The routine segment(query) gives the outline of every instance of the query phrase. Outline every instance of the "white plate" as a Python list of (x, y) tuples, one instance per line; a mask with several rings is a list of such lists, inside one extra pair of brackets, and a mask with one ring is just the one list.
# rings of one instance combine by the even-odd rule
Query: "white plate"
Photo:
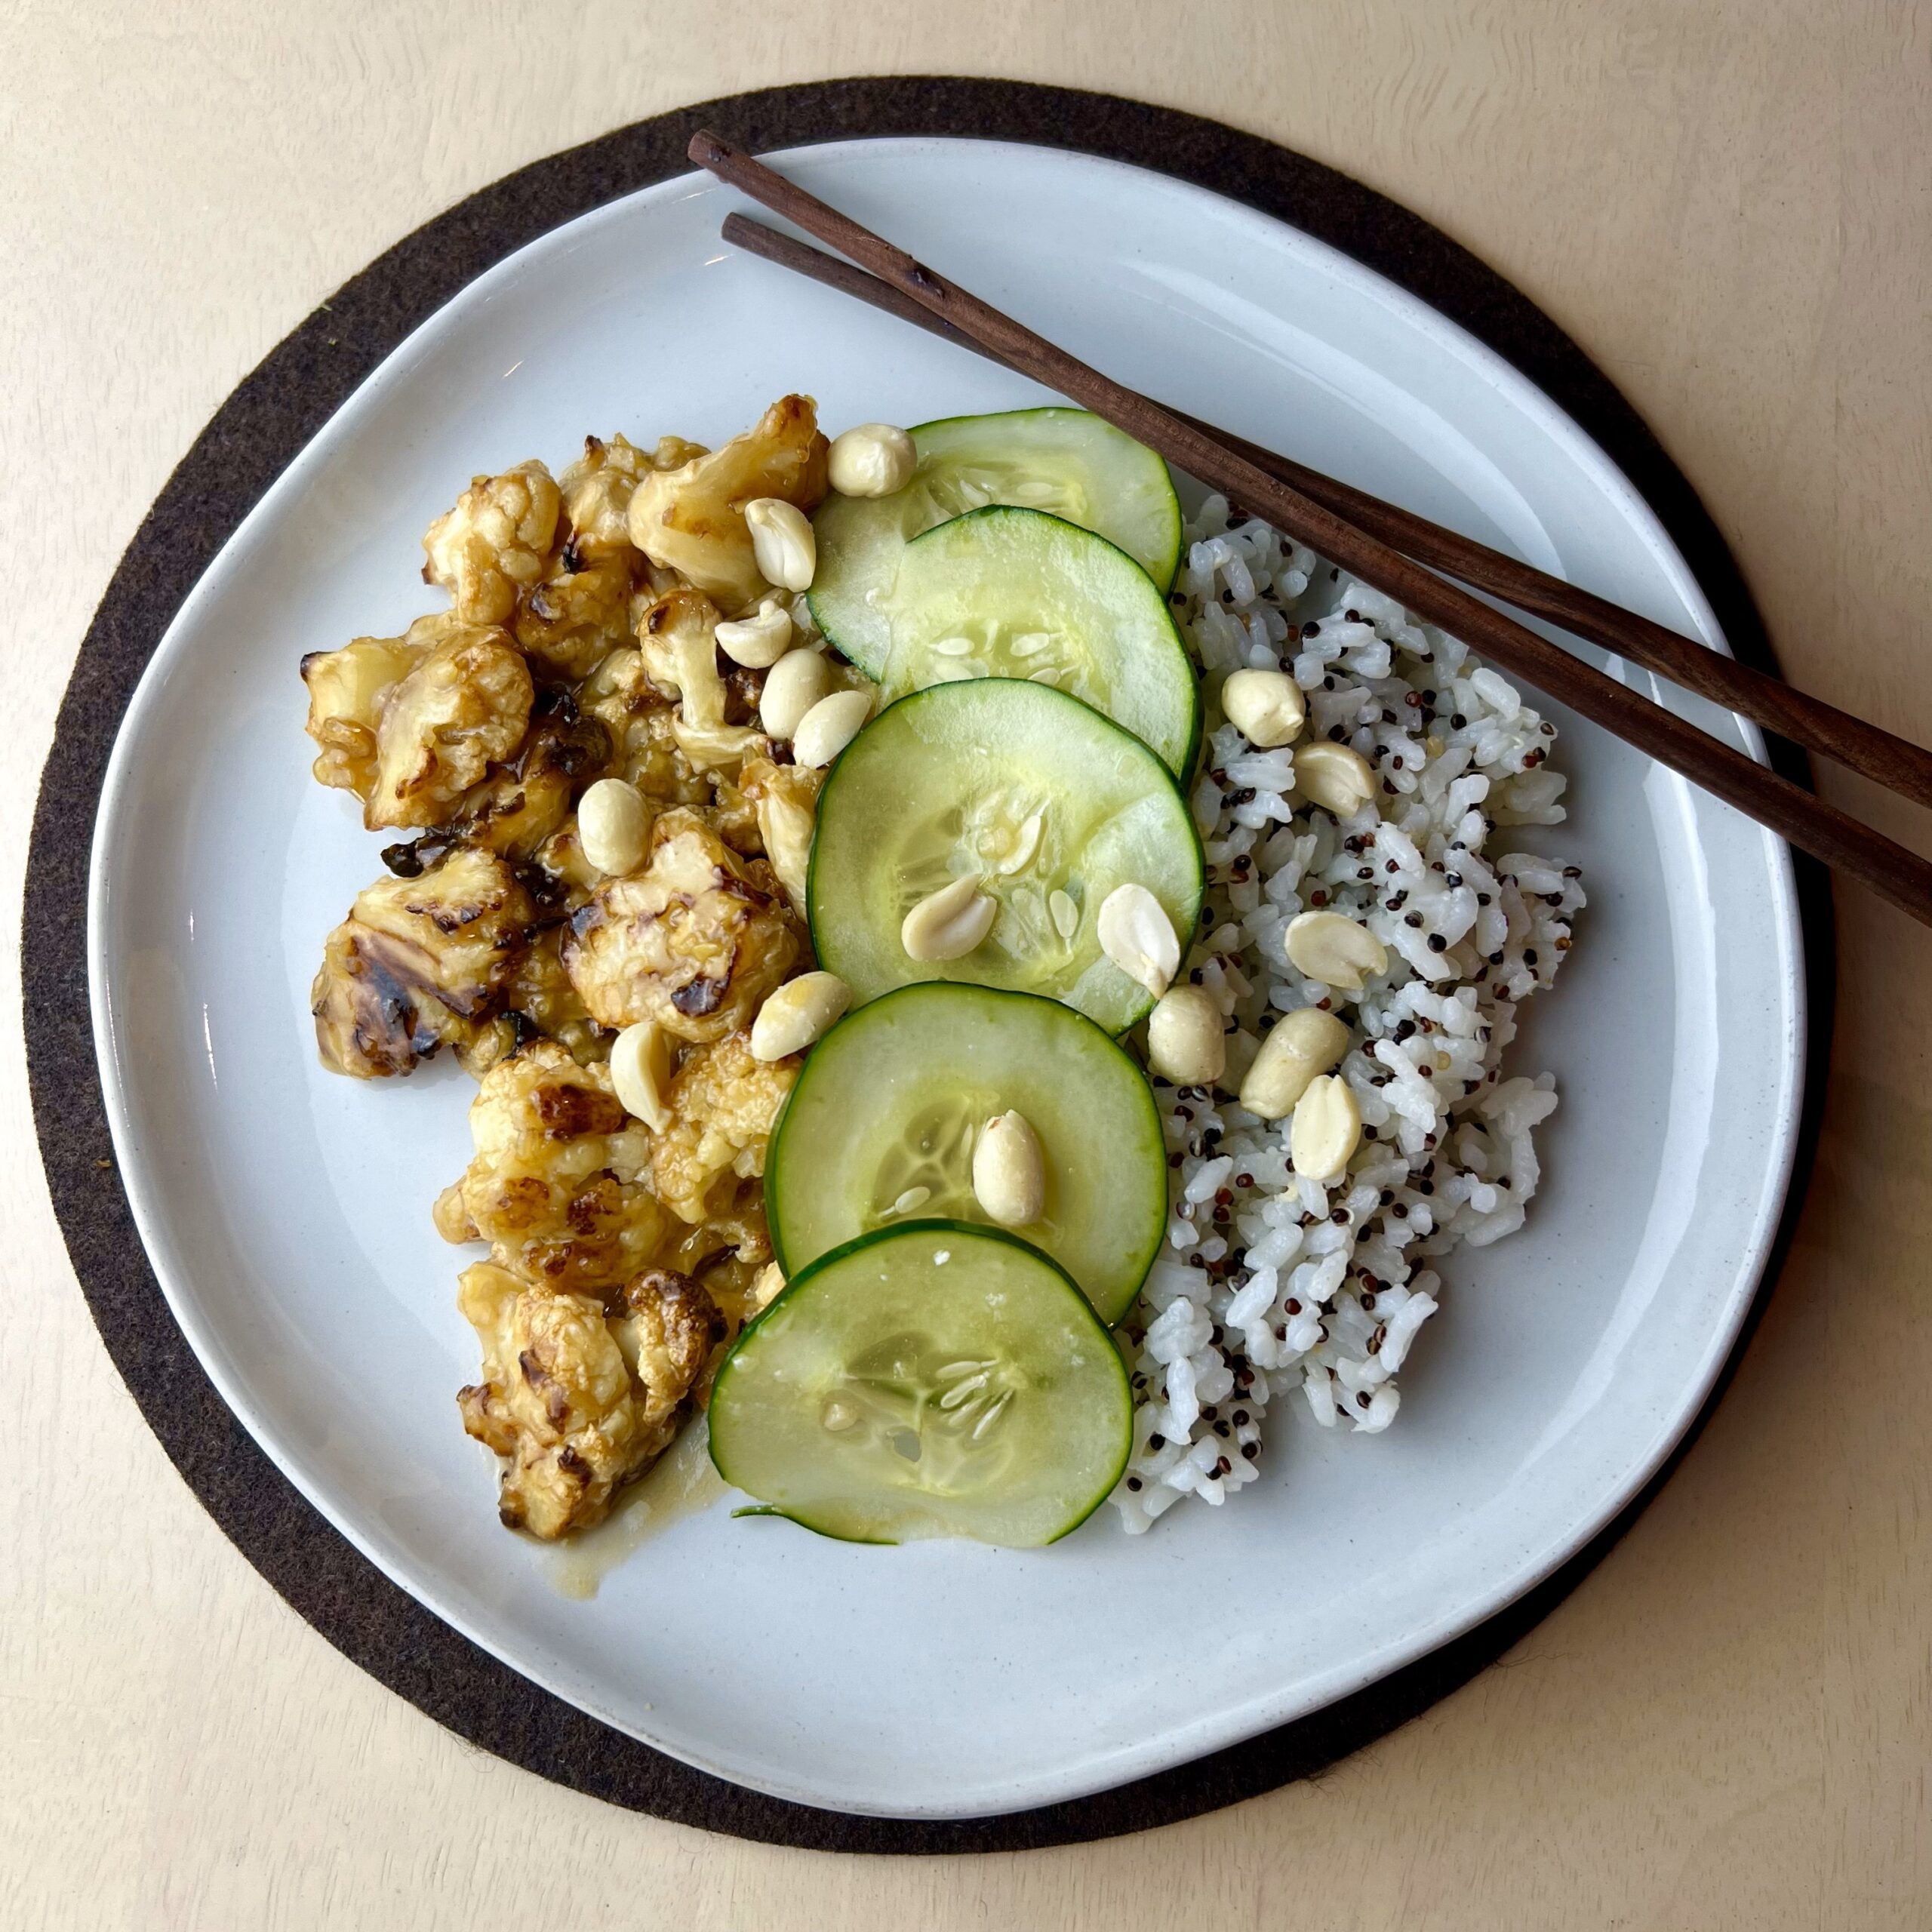
[[(1398, 1425), (1380, 1438), (1323, 1433), (1284, 1401), (1259, 1483), (1217, 1512), (1189, 1504), (1134, 1540), (1106, 1512), (1050, 1551), (853, 1548), (715, 1507), (665, 1528), (586, 1602), (558, 1594), (552, 1559), (497, 1526), (489, 1459), (461, 1434), (452, 1397), (476, 1366), (429, 1203), (467, 1159), (464, 1078), (447, 1066), (406, 1082), (359, 1086), (319, 1070), (305, 1008), (322, 937), (380, 865), (347, 799), (309, 780), (298, 658), (361, 632), (394, 633), (435, 601), (418, 580), (420, 534), (472, 474), (537, 453), (560, 468), (586, 431), (722, 439), (787, 388), (814, 393), (827, 422), (917, 420), (1035, 400), (1026, 382), (722, 246), (728, 192), (691, 178), (638, 193), (546, 236), (474, 284), (395, 352), (266, 495), (185, 604), (143, 680), (115, 747), (94, 848), (90, 958), (97, 1041), (118, 1155), (143, 1238), (178, 1320), (227, 1402), (301, 1491), (389, 1576), (496, 1656), (594, 1715), (721, 1777), (808, 1804), (904, 1817), (983, 1815), (1078, 1795), (1157, 1770), (1320, 1707), (1472, 1626), (1554, 1569), (1638, 1491), (1693, 1417), (1731, 1346), (1764, 1260), (1792, 1159), (1805, 1020), (1797, 915), (1783, 848), (1758, 829), (1598, 732), (1564, 721), (1574, 822), (1538, 841), (1584, 864), (1592, 903), (1557, 992), (1533, 1003), (1515, 1066), (1556, 1071), (1564, 1104), (1545, 1134), (1548, 1180), (1521, 1235), (1450, 1265), (1451, 1300), (1417, 1352)], [(1600, 451), (1518, 374), (1423, 304), (1302, 234), (1202, 192), (1115, 164), (1018, 146), (921, 140), (819, 147), (787, 164), (799, 179), (1119, 377), (1715, 642), (1713, 617), (1663, 529)], [(1757, 751), (1754, 737), (1700, 709), (1700, 720)]]

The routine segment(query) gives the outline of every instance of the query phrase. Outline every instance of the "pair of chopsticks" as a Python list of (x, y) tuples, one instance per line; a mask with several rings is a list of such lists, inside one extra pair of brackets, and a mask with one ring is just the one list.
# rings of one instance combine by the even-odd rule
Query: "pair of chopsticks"
[(723, 224), (726, 239), (1004, 364), (1091, 409), (1180, 468), (1554, 697), (1927, 924), (1932, 925), (1932, 864), (1533, 632), (1463, 587), (1470, 584), (1566, 629), (1923, 804), (1932, 804), (1932, 754), (1610, 602), (1126, 388), (1002, 314), (709, 131), (700, 131), (688, 147), (692, 161), (851, 259), (844, 263), (736, 214)]

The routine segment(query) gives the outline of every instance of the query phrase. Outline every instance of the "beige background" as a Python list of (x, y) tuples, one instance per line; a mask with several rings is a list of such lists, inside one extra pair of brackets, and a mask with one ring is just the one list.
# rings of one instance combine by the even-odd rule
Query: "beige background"
[[(1143, 1926), (1504, 1927), (1918, 1927), (1932, 1921), (1925, 1767), (1932, 1736), (1932, 1318), (1924, 1255), (1932, 1226), (1932, 937), (1849, 892), (1840, 908), (1841, 983), (1825, 1137), (1794, 1256), (1728, 1400), (1676, 1480), (1599, 1572), (1506, 1662), (1423, 1720), (1310, 1784), (1137, 1840), (996, 1860), (863, 1861), (746, 1846), (621, 1814), (473, 1752), (363, 1676), (302, 1625), (221, 1537), (149, 1438), (94, 1335), (47, 1206), (14, 1048), (0, 1060), (0, 1924), (11, 1927)], [(1932, 590), (1932, 9), (1907, 5), (1543, 0), (938, 5), (921, 0), (663, 0), (583, 7), (145, 2), (125, 8), (0, 0), (0, 536), (11, 613), (0, 631), (0, 864), (14, 900), (35, 780), (72, 654), (115, 559), (173, 464), (234, 383), (329, 290), (412, 226), (512, 167), (639, 116), (736, 88), (856, 72), (950, 71), (1079, 82), (1202, 111), (1300, 146), (1426, 214), (1514, 279), (1579, 338), (1659, 430), (1734, 545), (1794, 681), (1932, 741), (1924, 616)], [(1932, 827), (1835, 782), (1832, 792), (1927, 848)]]

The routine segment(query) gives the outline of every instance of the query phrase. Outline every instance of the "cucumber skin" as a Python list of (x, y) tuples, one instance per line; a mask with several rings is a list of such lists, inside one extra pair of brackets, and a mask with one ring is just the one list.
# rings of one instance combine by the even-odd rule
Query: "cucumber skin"
[[(1197, 771), (1204, 734), (1204, 707), (1201, 691), (1204, 675), (1167, 602), (1165, 594), (1134, 558), (1104, 536), (1053, 512), (1020, 506), (990, 504), (961, 514), (933, 527), (906, 546), (908, 550), (924, 540), (975, 521), (1019, 515), (1061, 525), (1120, 557), (1154, 588), (1177, 654), (1186, 674), (1190, 706), (1185, 743), (1178, 764), (1170, 764), (1166, 757), (1149, 743), (1149, 748), (1184, 789)], [(1088, 700), (1065, 691), (1135, 737), (1140, 734)], [(935, 687), (926, 686), (905, 693), (894, 703)], [(867, 673), (880, 683), (887, 666), (881, 664), (879, 673)]]
[[(912, 427), (907, 432), (915, 439), (926, 432), (949, 428), (956, 424), (1001, 417), (1010, 420), (1048, 416), (1091, 417), (1097, 421), (1105, 422), (1094, 413), (1062, 404), (1047, 404), (1003, 411), (971, 413), (936, 419)], [(1171, 512), (1171, 558), (1164, 576), (1132, 558), (1164, 597), (1168, 594), (1178, 572), (1186, 520), (1180, 506), (1178, 494), (1173, 490), (1171, 467), (1155, 452), (1149, 451), (1168, 473)], [(998, 505), (989, 505), (986, 507), (1003, 507)]]
[[(1185, 518), (1177, 494), (1174, 491), (1171, 469), (1155, 452), (1148, 451), (1160, 463), (1168, 481), (1171, 531), (1164, 572), (1151, 568), (1128, 553), (1165, 598), (1177, 576), (1183, 549)], [(1004, 411), (969, 413), (935, 419), (909, 427), (907, 432), (915, 441), (924, 433), (976, 422), (1046, 417), (1093, 417), (1093, 414), (1063, 405), (1043, 405)], [(884, 669), (884, 660), (869, 664), (855, 651), (844, 651), (835, 624), (828, 624), (811, 590), (805, 594), (815, 622), (834, 648), (841, 650), (868, 676), (876, 681)]]
[[(1195, 886), (1189, 924), (1185, 928), (1176, 928), (1183, 964), (1199, 932), (1199, 910), (1207, 892), (1207, 864), (1199, 833), (1183, 783), (1150, 747), (1144, 747), (1153, 765), (1176, 795), (1190, 836), (1195, 860)], [(816, 831), (808, 865), (807, 888), (808, 925), (811, 933), (814, 954), (823, 961), (824, 950), (814, 910), (817, 903), (820, 844)], [(934, 694), (954, 687), (936, 686), (908, 694), (871, 720), (851, 743), (857, 746), (867, 730), (901, 705), (914, 704), (931, 700)], [(823, 824), (827, 799), (846, 754), (843, 750), (829, 770), (818, 796), (815, 824)], [(1118, 1041), (1146, 1017), (1156, 1001), (1151, 993), (1136, 1008), (1131, 1017), (1111, 1033)], [(1131, 738), (1134, 735), (1084, 701), (1066, 693), (1056, 694), (1069, 702), (1080, 705), (1109, 725)], [(1200, 714), (1197, 686), (1197, 731)], [(975, 683), (992, 683), (1003, 681), (983, 679)], [(886, 994), (874, 995), (873, 998), (887, 997), (892, 989)], [(912, 981), (906, 984), (929, 983), (924, 981)], [(998, 992), (1012, 989), (988, 988)]]
[[(1014, 989), (978, 986), (964, 982), (918, 981), (894, 989), (844, 1016), (823, 1038), (830, 1039), (841, 1027), (895, 1001), (930, 996), (935, 987), (952, 989), (974, 999), (1035, 1001), (1057, 1008), (1078, 1024), (1091, 1028), (1139, 1072), (1154, 1146), (1162, 1152), (1161, 1211), (1134, 1289), (1118, 1313), (1110, 1318), (1096, 1306), (1095, 1312), (1103, 1324), (1113, 1328), (1126, 1318), (1138, 1300), (1141, 1287), (1161, 1250), (1168, 1222), (1164, 1146), (1158, 1101), (1143, 1072), (1115, 1038), (1087, 1015), (1061, 1001)], [(798, 1078), (785, 1098), (769, 1137), (766, 1177), (767, 1222), (774, 1258), (789, 1283), (792, 1272), (783, 1245), (783, 1144), (787, 1119), (794, 1101), (808, 1084), (811, 1059), (824, 1040), (809, 1048)], [(1006, 1234), (995, 1223), (965, 1223), (949, 1219), (946, 1225), (970, 1227), (993, 1234)], [(1046, 1257), (1070, 1276), (1070, 1272), (1050, 1253)], [(812, 1267), (838, 1250), (834, 1248), (805, 1266)], [(847, 1249), (867, 1236), (859, 1236), (841, 1245)], [(891, 1229), (915, 1225), (910, 1220), (889, 1224)]]
[[(822, 1270), (880, 1241), (909, 1232), (949, 1235), (961, 1238), (983, 1238), (1001, 1241), (1035, 1257), (1061, 1278), (1093, 1323), (1117, 1368), (1125, 1402), (1121, 1453), (1112, 1478), (1084, 1512), (1042, 1544), (1023, 1547), (1048, 1548), (1083, 1525), (1112, 1492), (1132, 1457), (1134, 1401), (1130, 1372), (1113, 1334), (1095, 1313), (1080, 1287), (1052, 1257), (997, 1226), (936, 1219), (905, 1221), (844, 1243), (809, 1264), (740, 1331), (714, 1376), (710, 1401), (714, 1405), (746, 1341), (773, 1312)], [(842, 1536), (805, 1522), (776, 1506), (761, 1505), (755, 1512), (734, 1512), (767, 1515), (795, 1524), (826, 1540), (869, 1547), (903, 1547), (884, 1540)], [(738, 1486), (718, 1457), (716, 1432), (708, 1431), (708, 1453), (719, 1476), (735, 1489)]]

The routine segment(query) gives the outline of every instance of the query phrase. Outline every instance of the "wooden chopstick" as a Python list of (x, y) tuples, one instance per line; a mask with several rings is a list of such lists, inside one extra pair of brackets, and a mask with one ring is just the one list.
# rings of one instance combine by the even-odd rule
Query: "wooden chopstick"
[(700, 130), (688, 144), (691, 159), (880, 277), (1014, 368), (1098, 414), (1189, 473), (1534, 685), (1927, 924), (1932, 925), (1932, 864), (1531, 632), (1456, 583), (1410, 558), (1208, 435), (1051, 344), (709, 131)]
[[(1614, 603), (1181, 411), (1170, 409), (1174, 417), (1221, 442), (1263, 470), (1411, 557), (1567, 629), (1923, 805), (1932, 805), (1932, 752)], [(875, 275), (736, 212), (722, 223), (726, 241), (980, 354), (992, 352)]]

